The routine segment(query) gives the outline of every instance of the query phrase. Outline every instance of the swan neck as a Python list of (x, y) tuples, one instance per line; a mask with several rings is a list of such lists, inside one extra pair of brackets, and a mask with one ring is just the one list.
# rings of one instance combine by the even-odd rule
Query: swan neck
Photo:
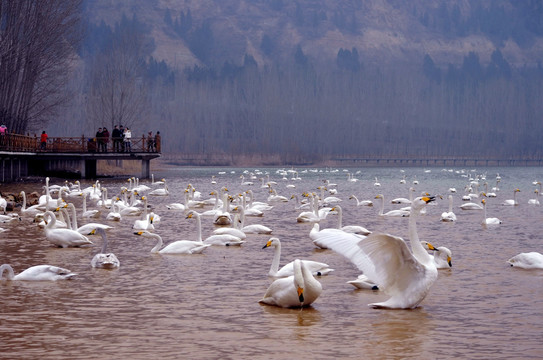
[(107, 237), (105, 231), (100, 231), (101, 236), (103, 241), (101, 252), (103, 254), (105, 254), (107, 249)]
[(338, 229), (341, 229), (342, 227), (342, 208), (338, 206), (336, 206), (336, 210), (338, 213)]
[(14, 277), (14, 271), (10, 264), (4, 264), (0, 266), (0, 279), (4, 278), (3, 277), (4, 271), (7, 271), (7, 280), (12, 280)]
[[(71, 208), (71, 212), (73, 219), (72, 229), (75, 230), (77, 230), (78, 229), (77, 218), (75, 206), (74, 206), (71, 202), (69, 206)], [(69, 219), (69, 216), (68, 217)]]
[(157, 239), (157, 243), (156, 244), (151, 251), (151, 253), (158, 253), (160, 249), (163, 245), (163, 241), (160, 235), (156, 234), (150, 233), (153, 238)]
[(279, 243), (275, 245), (274, 254), (274, 256), (272, 262), (269, 273), (270, 276), (275, 276), (277, 273), (279, 269), (281, 250), (281, 244)]
[(409, 225), (409, 237), (412, 249), (414, 256), (422, 262), (428, 262), (432, 260), (428, 252), (422, 246), (418, 235), (416, 223), (420, 210), (416, 210), (412, 207), (409, 218), (408, 227)]
[(196, 214), (197, 226), (197, 241), (202, 242), (202, 232), (201, 223), (201, 219), (199, 215), (200, 214)]

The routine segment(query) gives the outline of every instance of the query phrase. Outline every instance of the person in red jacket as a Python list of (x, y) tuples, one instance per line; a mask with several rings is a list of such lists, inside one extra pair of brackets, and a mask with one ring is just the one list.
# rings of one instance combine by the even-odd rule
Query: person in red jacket
[(47, 131), (42, 131), (42, 133), (40, 139), (40, 146), (41, 150), (45, 151), (46, 149), (47, 142), (48, 136), (46, 132)]

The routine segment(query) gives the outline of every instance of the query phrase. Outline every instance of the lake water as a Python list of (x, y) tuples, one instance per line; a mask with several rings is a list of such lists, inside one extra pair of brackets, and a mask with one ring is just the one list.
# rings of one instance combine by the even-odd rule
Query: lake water
[[(526, 359), (543, 357), (543, 271), (511, 268), (505, 261), (520, 252), (543, 251), (541, 236), (543, 230), (542, 207), (527, 204), (534, 196), (534, 180), (543, 180), (543, 168), (481, 168), (473, 169), (373, 168), (296, 169), (301, 180), (282, 179), (276, 168), (175, 168), (155, 172), (155, 178), (166, 177), (170, 195), (165, 197), (149, 196), (149, 203), (162, 220), (155, 230), (166, 241), (196, 238), (196, 222), (178, 211), (167, 210), (165, 204), (183, 201), (183, 191), (190, 182), (207, 199), (211, 191), (227, 185), (230, 195), (252, 188), (258, 201), (266, 201), (268, 193), (259, 180), (268, 173), (278, 194), (288, 196), (306, 191), (313, 192), (326, 180), (336, 184), (343, 211), (343, 225), (359, 224), (373, 231), (386, 232), (407, 238), (407, 218), (385, 218), (378, 216), (378, 207), (357, 207), (350, 195), (373, 200), (379, 192), (385, 195), (385, 211), (400, 207), (389, 202), (394, 197), (408, 197), (408, 186), (415, 186), (417, 196), (423, 192), (448, 195), (448, 188), (455, 187), (454, 210), (458, 218), (454, 223), (440, 222), (440, 215), (449, 208), (446, 196), (427, 208), (427, 214), (418, 219), (419, 237), (437, 246), (445, 246), (452, 250), (452, 269), (440, 270), (438, 279), (421, 306), (413, 310), (375, 310), (366, 305), (388, 298), (382, 292), (358, 290), (345, 282), (355, 279), (360, 272), (346, 259), (330, 250), (316, 249), (308, 235), (312, 224), (296, 222), (295, 202), (278, 203), (261, 218), (249, 217), (245, 222), (266, 224), (282, 242), (281, 265), (296, 258), (311, 259), (328, 263), (336, 271), (318, 279), (324, 288), (322, 294), (310, 308), (284, 309), (257, 303), (271, 282), (267, 275), (273, 255), (273, 249), (261, 249), (270, 235), (250, 235), (241, 247), (210, 247), (201, 255), (162, 255), (149, 253), (155, 240), (133, 235), (132, 226), (137, 217), (126, 216), (108, 232), (109, 250), (117, 255), (122, 265), (118, 270), (91, 269), (90, 261), (101, 245), (101, 238), (93, 236), (94, 248), (54, 248), (30, 217), (1, 226), (8, 230), (0, 234), (1, 262), (12, 264), (16, 274), (33, 265), (48, 264), (65, 267), (79, 274), (70, 281), (44, 282), (0, 281), (0, 358), (13, 359), (179, 358), (202, 359), (386, 358), (449, 359)], [(490, 188), (495, 186), (497, 172), (502, 178), (496, 198), (488, 198), (488, 215), (500, 218), (504, 224), (486, 228), (481, 225), (482, 211), (461, 211), (462, 196), (470, 177), (485, 174)], [(111, 195), (128, 185), (126, 178), (99, 180)], [(42, 183), (2, 185), (1, 191), (41, 191)], [(215, 227), (210, 217), (202, 217), (202, 230), (205, 239)], [(257, 174), (253, 186), (241, 186), (240, 174), (250, 177), (249, 171)], [(512, 199), (515, 187), (522, 191), (517, 194), (518, 206), (501, 206), (504, 199)], [(337, 226), (337, 215), (329, 215), (321, 224), (321, 228)], [(346, 181), (351, 171), (359, 182)], [(76, 206), (81, 212), (81, 199), (74, 199)], [(52, 179), (51, 184), (62, 184), (62, 179)], [(408, 184), (399, 184), (404, 174)], [(375, 176), (382, 186), (374, 187)], [(84, 180), (83, 188), (93, 183)], [(218, 184), (211, 184), (213, 174)], [(106, 223), (104, 211), (100, 221)], [(149, 179), (139, 183), (150, 185)]]

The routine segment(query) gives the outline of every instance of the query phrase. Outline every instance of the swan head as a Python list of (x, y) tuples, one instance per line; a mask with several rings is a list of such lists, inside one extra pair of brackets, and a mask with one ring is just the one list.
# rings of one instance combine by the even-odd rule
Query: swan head
[(264, 249), (273, 246), (277, 246), (281, 243), (280, 242), (278, 238), (270, 238), (263, 247), (262, 249)]
[(440, 251), (439, 249), (435, 247), (431, 244), (425, 241), (421, 241), (421, 243), (423, 246), (424, 247), (428, 250), (436, 251)]
[(418, 197), (413, 200), (411, 209), (414, 210), (420, 211), (424, 206), (433, 201), (437, 198), (434, 196), (425, 195), (425, 196)]

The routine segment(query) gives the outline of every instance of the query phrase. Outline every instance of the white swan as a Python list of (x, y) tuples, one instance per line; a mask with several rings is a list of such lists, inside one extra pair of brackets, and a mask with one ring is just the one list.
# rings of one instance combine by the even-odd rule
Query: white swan
[(452, 195), (448, 195), (448, 211), (442, 213), (441, 216), (441, 221), (448, 222), (453, 222), (457, 220), (457, 218), (454, 212), (453, 211), (453, 197)]
[(413, 187), (410, 187), (409, 190), (409, 199), (407, 198), (396, 198), (392, 200), (391, 201), (392, 204), (411, 204), (413, 196), (413, 194), (415, 190)]
[(379, 289), (378, 285), (372, 282), (366, 275), (362, 274), (358, 276), (356, 280), (347, 281), (347, 284), (348, 283), (359, 289), (374, 290), (379, 290)]
[(380, 199), (380, 208), (378, 213), (380, 216), (391, 217), (405, 217), (410, 215), (410, 212), (406, 210), (398, 209), (392, 210), (385, 213), (384, 212), (384, 198), (383, 194), (379, 194), (375, 196), (375, 199)]
[(362, 226), (356, 225), (348, 225), (344, 226), (342, 225), (343, 211), (341, 206), (340, 205), (336, 205), (331, 209), (330, 213), (336, 211), (338, 215), (338, 224), (337, 228), (346, 232), (358, 234), (363, 235), (367, 235), (371, 233), (372, 232)]
[(101, 214), (101, 210), (94, 209), (88, 210), (87, 207), (87, 198), (88, 194), (84, 193), (80, 193), (83, 198), (83, 204), (82, 206), (83, 212), (81, 216), (84, 218), (99, 218)]
[(160, 181), (155, 181), (154, 179), (154, 175), (152, 172), (151, 177), (151, 184), (152, 186), (163, 185), (165, 183), (165, 179), (161, 179)]
[(274, 206), (267, 204), (269, 203), (255, 201), (254, 198), (254, 194), (252, 190), (247, 190), (246, 192), (249, 196), (248, 203), (245, 209), (245, 210), (250, 209), (256, 209), (261, 211), (265, 211), (273, 209)]
[(322, 285), (317, 281), (301, 260), (297, 259), (293, 263), (294, 271), (294, 275), (284, 278), (276, 279), (268, 288), (264, 296), (259, 302), (264, 304), (273, 305), (286, 308), (293, 307), (302, 307), (311, 305), (322, 293)]
[(151, 253), (170, 254), (198, 254), (202, 253), (205, 249), (211, 245), (203, 243), (199, 241), (179, 240), (171, 243), (162, 248), (163, 242), (161, 236), (155, 233), (151, 233), (146, 230), (142, 230), (134, 233), (134, 234), (150, 238), (153, 238), (157, 240), (157, 244), (151, 249)]
[(55, 228), (56, 218), (52, 211), (47, 211), (44, 216), (50, 220), (45, 228), (45, 234), (47, 239), (53, 244), (63, 248), (68, 247), (76, 247), (91, 244), (93, 244), (88, 238), (76, 231), (71, 229)]
[(49, 265), (39, 265), (33, 266), (27, 269), (16, 275), (15, 275), (12, 267), (8, 264), (4, 264), (0, 266), (0, 280), (3, 280), (4, 271), (7, 271), (7, 280), (37, 281), (52, 281), (70, 279), (77, 275), (69, 270), (55, 266)]
[(96, 254), (91, 261), (91, 265), (93, 268), (97, 268), (112, 269), (120, 267), (120, 262), (114, 253), (106, 253), (107, 249), (107, 238), (105, 230), (101, 228), (95, 230), (101, 235), (103, 243), (100, 253)]
[(106, 220), (113, 221), (121, 221), (122, 219), (122, 217), (120, 213), (120, 210), (117, 205), (116, 202), (112, 202), (111, 205), (110, 211), (106, 216)]
[(272, 229), (264, 225), (258, 224), (254, 224), (246, 225), (245, 227), (245, 220), (244, 209), (242, 205), (238, 206), (233, 210), (239, 210), (240, 212), (240, 220), (241, 226), (240, 230), (244, 232), (246, 234), (270, 234), (272, 233)]
[(42, 209), (38, 205), (34, 205), (27, 208), (27, 202), (26, 195), (24, 191), (21, 191), (20, 194), (21, 195), (23, 199), (23, 203), (21, 209), (21, 213), (24, 215), (34, 216), (39, 213), (42, 213)]
[(423, 247), (419, 240), (416, 228), (416, 221), (421, 211), (429, 202), (433, 201), (436, 197), (424, 196), (413, 199), (409, 221), (409, 233), (411, 250), (403, 239), (392, 235), (373, 233), (362, 239), (357, 239), (354, 234), (349, 237), (337, 238), (331, 237), (325, 241), (328, 247), (348, 258), (386, 293), (391, 296), (387, 301), (369, 304), (370, 307), (383, 308), (411, 309), (417, 307), (426, 296), (438, 276), (438, 272), (434, 260)]
[[(275, 237), (271, 237), (266, 243), (263, 247), (263, 249), (274, 246), (274, 255), (269, 272), (268, 271), (268, 276), (273, 277), (285, 277), (290, 276), (294, 274), (293, 263), (295, 262), (290, 262), (279, 269), (280, 260), (281, 254), (281, 243), (279, 239)], [(313, 275), (317, 276), (326, 275), (334, 270), (327, 264), (320, 262), (309, 260), (302, 260), (308, 269)]]
[(482, 224), (485, 225), (497, 225), (502, 223), (502, 221), (497, 218), (487, 218), (486, 215), (487, 214), (486, 207), (486, 200), (482, 198), (481, 202), (483, 205), (483, 215)]
[(188, 212), (186, 219), (197, 218), (197, 240), (205, 244), (213, 245), (230, 246), (239, 246), (245, 242), (238, 237), (231, 234), (215, 234), (208, 237), (202, 241), (202, 234), (201, 221), (200, 214), (193, 210)]
[(356, 201), (356, 205), (359, 206), (373, 206), (373, 202), (370, 200), (365, 200), (359, 201), (357, 197), (354, 195), (352, 195), (348, 198), (351, 199), (355, 199)]
[[(100, 228), (104, 230), (108, 230), (114, 228), (106, 224), (97, 223), (93, 222), (85, 224), (78, 228), (78, 226), (75, 207), (73, 203), (68, 203), (68, 207), (70, 208), (71, 212), (71, 219), (69, 214), (66, 214), (67, 220), (69, 225), (71, 224), (70, 228), (84, 235), (92, 235), (97, 232), (95, 231)], [(73, 223), (71, 220), (73, 217)]]
[(246, 239), (246, 234), (241, 230), (237, 227), (240, 221), (240, 216), (239, 214), (235, 214), (233, 222), (233, 227), (221, 227), (214, 230), (213, 233), (215, 235), (222, 235), (227, 234), (232, 235), (242, 240)]
[(229, 211), (229, 207), (228, 194), (225, 192), (223, 195), (223, 206), (221, 211), (217, 211), (214, 216), (213, 223), (216, 225), (228, 225), (232, 224), (232, 219), (231, 215)]
[(503, 202), (502, 205), (509, 206), (517, 206), (518, 204), (516, 197), (517, 192), (520, 192), (520, 188), (519, 190), (518, 188), (513, 191), (513, 199), (508, 199)]
[(540, 203), (538, 199), (540, 195), (540, 191), (537, 189), (535, 189), (534, 192), (536, 194), (534, 199), (529, 199), (528, 202), (529, 205), (540, 205)]
[(161, 188), (155, 189), (149, 192), (148, 195), (155, 196), (165, 196), (169, 195), (168, 187), (165, 181), (164, 180), (163, 187)]
[(435, 247), (431, 244), (425, 241), (421, 241), (421, 243), (425, 249), (433, 252), (432, 256), (436, 265), (437, 269), (447, 269), (452, 267), (452, 254), (451, 250), (445, 247)]
[(543, 254), (536, 252), (529, 252), (525, 253), (521, 253), (513, 257), (507, 261), (512, 267), (517, 267), (525, 269), (543, 269)]

